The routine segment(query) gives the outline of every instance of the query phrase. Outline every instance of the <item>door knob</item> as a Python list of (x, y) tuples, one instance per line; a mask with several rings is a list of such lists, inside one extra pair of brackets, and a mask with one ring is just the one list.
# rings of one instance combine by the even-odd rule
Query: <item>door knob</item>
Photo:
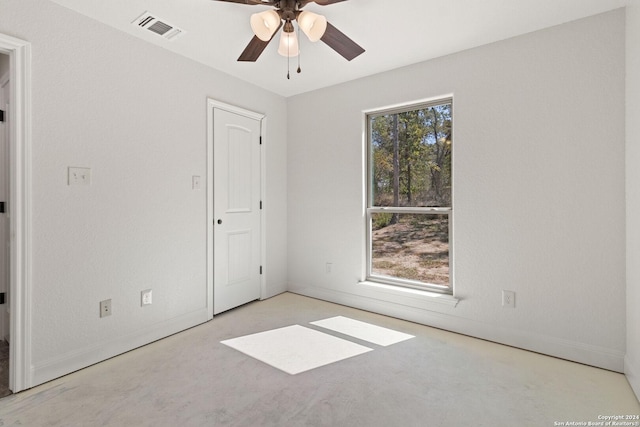
[(222, 220), (220, 219), (218, 219), (217, 222), (218, 224), (222, 224)]

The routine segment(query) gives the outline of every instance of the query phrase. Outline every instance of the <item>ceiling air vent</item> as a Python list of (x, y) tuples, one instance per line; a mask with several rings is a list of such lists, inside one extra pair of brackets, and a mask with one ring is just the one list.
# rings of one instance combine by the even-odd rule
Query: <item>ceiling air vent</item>
[(147, 11), (131, 23), (159, 35), (168, 40), (173, 40), (182, 34), (184, 34), (183, 30), (170, 24)]

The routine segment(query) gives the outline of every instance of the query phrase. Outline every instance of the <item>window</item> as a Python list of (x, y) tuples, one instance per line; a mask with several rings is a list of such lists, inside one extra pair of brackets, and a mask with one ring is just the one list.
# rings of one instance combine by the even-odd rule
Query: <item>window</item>
[(367, 279), (372, 281), (452, 293), (451, 272), (451, 252), (450, 239), (452, 227), (452, 99), (446, 99), (396, 110), (375, 112), (367, 114), (368, 138), (368, 169), (367, 234), (368, 238), (367, 265)]

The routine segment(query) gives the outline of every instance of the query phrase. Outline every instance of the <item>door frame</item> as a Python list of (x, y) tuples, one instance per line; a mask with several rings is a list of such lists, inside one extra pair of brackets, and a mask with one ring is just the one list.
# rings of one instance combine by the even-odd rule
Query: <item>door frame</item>
[(10, 325), (10, 364), (9, 387), (14, 393), (32, 387), (32, 326), (31, 322), (32, 306), (32, 277), (31, 273), (32, 259), (31, 245), (32, 231), (32, 195), (31, 84), (31, 43), (0, 33), (0, 53), (8, 54), (10, 58), (10, 119), (10, 189), (9, 193), (10, 231), (10, 302), (11, 306)]
[[(5, 164), (0, 164), (0, 174), (4, 175), (0, 180), (6, 179), (7, 183), (2, 185), (7, 185), (10, 180), (9, 171), (9, 149), (10, 137), (8, 134), (9, 126), (11, 118), (11, 112), (10, 99), (5, 101), (9, 104), (9, 108), (5, 111), (5, 115), (4, 119), (6, 128), (2, 131), (6, 133), (5, 135), (0, 135), (0, 138), (6, 137), (6, 150), (4, 158)], [(8, 86), (9, 92), (11, 92), (10, 83), (10, 72), (8, 71), (0, 76), (0, 99), (2, 99), (4, 88)], [(1, 342), (8, 333), (10, 336), (10, 331), (6, 329), (10, 327), (4, 324), (5, 313), (0, 306), (0, 340)], [(10, 198), (8, 193), (9, 189), (7, 187), (6, 199), (4, 200), (0, 199), (10, 206)], [(9, 296), (11, 292), (10, 288), (9, 277), (7, 277), (6, 289)], [(0, 102), (0, 109), (5, 108), (6, 104)], [(8, 251), (3, 254), (10, 260), (10, 255)], [(6, 241), (0, 241), (0, 244), (6, 245)], [(7, 229), (7, 234), (6, 239), (10, 238), (9, 234)], [(0, 265), (3, 265), (4, 260), (0, 260)], [(5, 305), (9, 304), (5, 297)], [(7, 262), (7, 268), (11, 267)], [(6, 170), (1, 169), (6, 166)], [(6, 275), (6, 272), (1, 273)], [(7, 244), (7, 251), (9, 247)]]
[(214, 184), (213, 157), (214, 128), (213, 115), (215, 108), (260, 121), (261, 148), (260, 159), (261, 166), (260, 187), (262, 205), (261, 214), (260, 247), (261, 245), (260, 261), (262, 268), (262, 273), (260, 277), (260, 300), (264, 299), (266, 294), (266, 277), (268, 270), (266, 263), (266, 245), (265, 241), (266, 219), (266, 208), (267, 204), (265, 199), (266, 189), (266, 126), (267, 118), (265, 114), (259, 113), (219, 101), (212, 98), (207, 98), (207, 148), (206, 152), (207, 190), (207, 200), (206, 215), (207, 225), (206, 229), (207, 237), (207, 263), (207, 296), (208, 318), (213, 319), (213, 300), (214, 296), (213, 269), (214, 264), (213, 260), (214, 224), (213, 200)]

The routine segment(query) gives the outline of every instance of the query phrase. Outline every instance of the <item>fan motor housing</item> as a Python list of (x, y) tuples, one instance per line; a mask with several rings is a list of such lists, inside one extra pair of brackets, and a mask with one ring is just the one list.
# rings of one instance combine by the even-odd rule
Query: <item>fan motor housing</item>
[(279, 10), (282, 19), (286, 21), (292, 21), (296, 19), (296, 12), (299, 6), (299, 1), (295, 0), (281, 0), (276, 6)]

